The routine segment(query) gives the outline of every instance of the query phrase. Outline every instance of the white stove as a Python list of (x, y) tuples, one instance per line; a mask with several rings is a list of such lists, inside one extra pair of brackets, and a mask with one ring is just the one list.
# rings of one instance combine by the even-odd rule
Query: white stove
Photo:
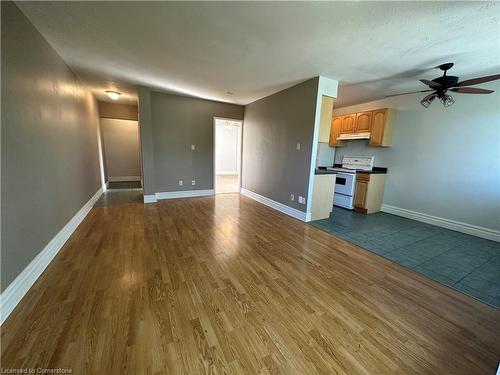
[(342, 173), (350, 173), (355, 174), (356, 172), (356, 170), (355, 169), (351, 169), (338, 167), (327, 167), (326, 169), (330, 171), (332, 171)]
[(326, 169), (337, 172), (333, 204), (345, 208), (353, 210), (354, 206), (353, 204), (354, 200), (356, 173), (358, 171), (371, 171), (373, 168), (374, 160), (374, 156), (344, 156), (342, 160), (342, 167), (329, 167)]

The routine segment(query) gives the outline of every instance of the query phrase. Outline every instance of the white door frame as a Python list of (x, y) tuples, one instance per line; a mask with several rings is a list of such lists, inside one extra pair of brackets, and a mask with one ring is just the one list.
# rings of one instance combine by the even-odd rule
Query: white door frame
[(219, 117), (214, 117), (213, 120), (213, 172), (214, 190), (214, 194), (217, 194), (216, 178), (217, 174), (216, 149), (216, 130), (217, 132), (216, 124), (217, 120), (225, 120), (239, 123), (238, 130), (237, 153), (237, 160), (238, 182), (238, 192), (241, 192), (241, 178), (242, 172), (241, 174), (242, 144), (242, 136), (243, 120)]

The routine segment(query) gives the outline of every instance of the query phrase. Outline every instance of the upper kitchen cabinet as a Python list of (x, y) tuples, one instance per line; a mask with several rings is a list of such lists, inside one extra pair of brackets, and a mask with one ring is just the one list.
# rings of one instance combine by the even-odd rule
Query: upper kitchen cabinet
[(395, 120), (395, 109), (381, 109), (372, 111), (371, 131), (371, 135), (369, 141), (369, 145), (374, 146), (390, 146), (392, 143), (392, 137)]
[(332, 118), (331, 122), (330, 139), (329, 146), (336, 147), (343, 146), (345, 141), (352, 140), (368, 139), (370, 146), (380, 147), (385, 146), (390, 146), (392, 142), (392, 136), (395, 119), (395, 109), (380, 109), (336, 116)]
[(370, 132), (372, 119), (372, 113), (371, 111), (369, 112), (361, 112), (356, 114), (355, 128), (354, 129), (355, 133), (361, 133)]
[(342, 116), (337, 116), (339, 117), (333, 117), (331, 120), (331, 129), (330, 133), (329, 146), (332, 147), (340, 147), (345, 146), (345, 141), (342, 141), (338, 140), (338, 136), (339, 137), (341, 133), (342, 121)]
[(319, 133), (318, 142), (323, 142), (328, 143), (330, 140), (330, 130), (333, 107), (334, 98), (326, 96), (322, 96), (322, 102), (320, 116), (320, 128)]
[(347, 134), (354, 133), (355, 127), (356, 118), (356, 114), (350, 114), (342, 116), (341, 121), (341, 126), (340, 133), (343, 134)]

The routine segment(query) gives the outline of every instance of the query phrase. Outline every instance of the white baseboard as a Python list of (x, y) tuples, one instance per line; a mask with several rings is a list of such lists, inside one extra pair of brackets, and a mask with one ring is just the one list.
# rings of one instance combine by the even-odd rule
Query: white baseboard
[(215, 193), (213, 189), (210, 189), (206, 190), (193, 190), (183, 191), (163, 192), (159, 192), (155, 193), (156, 199), (156, 200), (171, 199), (179, 198), (198, 197), (214, 195)]
[(197, 197), (210, 196), (215, 194), (215, 192), (212, 188), (207, 190), (190, 190), (182, 191), (162, 192), (158, 192), (154, 194), (150, 195), (144, 195), (144, 203), (154, 203), (160, 200), (172, 199), (183, 198)]
[[(310, 221), (311, 215), (296, 209), (275, 201), (244, 188), (241, 188), (241, 194), (246, 196), (274, 209), (286, 214), (299, 220), (303, 221)], [(308, 214), (310, 219), (308, 220)]]
[(118, 176), (114, 177), (108, 177), (108, 181), (111, 182), (122, 182), (137, 181), (141, 181), (142, 176)]
[(0, 297), (0, 324), (3, 324), (6, 319), (43, 272), (52, 260), (62, 248), (66, 242), (90, 211), (103, 192), (102, 186), (95, 194), (70, 220), (52, 239), (28, 265), (14, 280), (5, 290)]
[(127, 188), (123, 189), (107, 189), (107, 192), (111, 193), (118, 192), (132, 192), (137, 191), (137, 192), (141, 191), (142, 193), (143, 189), (141, 188)]
[(150, 203), (155, 203), (157, 202), (156, 195), (152, 194), (153, 195), (145, 195), (143, 196), (144, 202), (145, 204)]
[(453, 230), (472, 235), (494, 241), (500, 242), (500, 231), (469, 224), (456, 221), (426, 214), (393, 206), (383, 204), (381, 210), (384, 212), (434, 225)]
[(239, 174), (238, 171), (220, 171), (216, 172), (216, 175), (237, 175)]

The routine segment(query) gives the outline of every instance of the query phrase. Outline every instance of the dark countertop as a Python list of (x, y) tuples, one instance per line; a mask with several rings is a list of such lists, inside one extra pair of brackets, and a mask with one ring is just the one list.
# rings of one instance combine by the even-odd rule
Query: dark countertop
[[(378, 174), (387, 174), (388, 169), (384, 167), (372, 167), (374, 168), (370, 171), (360, 171), (356, 173)], [(315, 173), (316, 175), (329, 174), (337, 174), (338, 172), (327, 170), (326, 167), (319, 167), (315, 169)], [(341, 167), (341, 165), (335, 164), (334, 167)]]
[(319, 167), (315, 169), (315, 175), (324, 175), (335, 174), (338, 172), (327, 170), (326, 167)]

